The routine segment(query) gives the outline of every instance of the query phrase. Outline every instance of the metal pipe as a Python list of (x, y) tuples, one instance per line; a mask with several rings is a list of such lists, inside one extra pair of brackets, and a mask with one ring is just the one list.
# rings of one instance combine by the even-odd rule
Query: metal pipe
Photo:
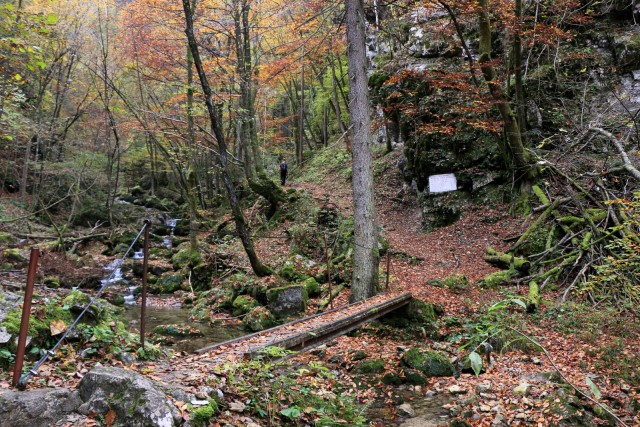
[(18, 382), (20, 378), (24, 361), (26, 342), (28, 333), (29, 321), (37, 265), (40, 253), (38, 248), (31, 248), (30, 259), (28, 270), (21, 321), (18, 343), (12, 383), (13, 387), (24, 389), (25, 387)]
[(140, 343), (143, 350), (144, 350), (145, 340), (144, 342), (145, 330), (146, 307), (147, 287), (148, 264), (149, 248), (149, 236), (150, 222), (147, 218), (144, 222), (145, 224), (144, 236), (143, 259), (142, 294), (141, 302), (140, 319)]

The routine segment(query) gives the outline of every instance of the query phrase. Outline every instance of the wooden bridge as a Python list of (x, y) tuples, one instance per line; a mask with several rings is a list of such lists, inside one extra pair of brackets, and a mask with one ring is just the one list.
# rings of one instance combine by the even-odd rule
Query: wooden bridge
[(215, 359), (231, 356), (242, 357), (252, 356), (262, 349), (269, 346), (276, 346), (292, 350), (306, 350), (322, 344), (353, 330), (365, 323), (380, 317), (408, 304), (412, 296), (408, 293), (388, 293), (375, 296), (367, 300), (333, 309), (319, 314), (297, 320), (266, 330), (206, 347), (195, 352), (208, 358)]

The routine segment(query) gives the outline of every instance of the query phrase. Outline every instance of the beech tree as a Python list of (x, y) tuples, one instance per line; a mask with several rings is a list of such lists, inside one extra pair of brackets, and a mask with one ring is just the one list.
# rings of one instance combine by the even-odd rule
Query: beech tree
[(224, 134), (220, 125), (218, 114), (213, 99), (213, 93), (206, 73), (204, 69), (194, 31), (193, 16), (190, 0), (182, 0), (186, 26), (185, 31), (193, 60), (205, 98), (205, 102), (212, 130), (218, 145), (218, 162), (221, 170), (222, 178), (229, 202), (237, 231), (254, 272), (259, 277), (270, 275), (273, 271), (261, 262), (257, 255), (242, 211), (240, 207), (235, 188), (229, 169), (227, 147)]
[(371, 141), (367, 76), (367, 62), (365, 40), (364, 13), (362, 0), (347, 0), (347, 32), (349, 79), (350, 94), (349, 107), (351, 129), (354, 215), (354, 236), (355, 242), (351, 302), (361, 301), (375, 295), (378, 289), (378, 266), (379, 262), (378, 239), (378, 230), (375, 211), (374, 199), (372, 157), (370, 147)]

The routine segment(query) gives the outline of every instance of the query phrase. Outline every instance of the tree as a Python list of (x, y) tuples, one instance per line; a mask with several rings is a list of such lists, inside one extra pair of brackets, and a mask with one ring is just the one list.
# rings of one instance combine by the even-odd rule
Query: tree
[(218, 145), (218, 160), (225, 188), (232, 212), (237, 231), (254, 272), (259, 277), (270, 275), (273, 271), (263, 264), (258, 257), (236, 194), (236, 190), (229, 171), (227, 147), (224, 134), (220, 125), (219, 118), (213, 100), (213, 93), (204, 69), (194, 31), (193, 16), (190, 0), (182, 0), (186, 26), (185, 31), (189, 46), (205, 97), (205, 102), (211, 126)]
[(352, 137), (352, 143), (354, 219), (354, 235), (355, 243), (351, 301), (354, 302), (366, 299), (376, 294), (378, 286), (378, 266), (379, 262), (378, 239), (378, 230), (375, 213), (372, 164), (368, 89), (366, 68), (367, 62), (365, 40), (364, 13), (362, 0), (347, 0), (347, 34), (350, 98), (349, 108)]

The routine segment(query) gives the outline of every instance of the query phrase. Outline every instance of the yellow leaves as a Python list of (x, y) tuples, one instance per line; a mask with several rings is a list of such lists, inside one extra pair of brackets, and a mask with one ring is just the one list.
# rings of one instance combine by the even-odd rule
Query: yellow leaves
[(59, 319), (58, 320), (54, 320), (50, 322), (50, 327), (51, 335), (54, 336), (64, 333), (67, 329), (68, 327), (63, 320)]

